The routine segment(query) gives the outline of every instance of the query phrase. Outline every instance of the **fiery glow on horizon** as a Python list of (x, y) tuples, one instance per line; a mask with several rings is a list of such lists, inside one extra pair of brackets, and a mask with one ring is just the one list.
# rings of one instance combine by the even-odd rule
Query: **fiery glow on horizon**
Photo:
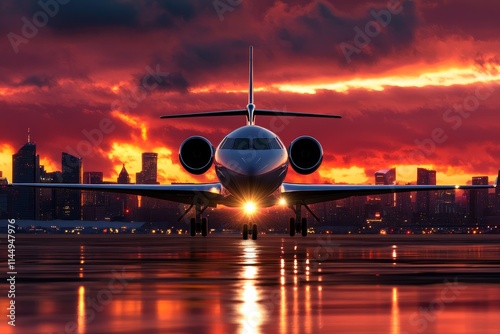
[(494, 66), (489, 73), (482, 72), (473, 67), (465, 68), (452, 68), (436, 72), (429, 72), (414, 76), (402, 75), (388, 76), (376, 78), (357, 78), (331, 83), (335, 78), (327, 82), (284, 84), (274, 84), (280, 91), (304, 94), (316, 94), (316, 90), (330, 90), (338, 92), (345, 92), (351, 89), (364, 89), (376, 91), (382, 91), (387, 87), (415, 87), (419, 88), (427, 86), (439, 86), (466, 85), (479, 83), (500, 82), (500, 66)]
[(8, 144), (0, 144), (0, 171), (2, 171), (3, 177), (4, 177), (8, 178), (11, 183), (12, 181), (12, 155), (16, 152), (13, 147)]

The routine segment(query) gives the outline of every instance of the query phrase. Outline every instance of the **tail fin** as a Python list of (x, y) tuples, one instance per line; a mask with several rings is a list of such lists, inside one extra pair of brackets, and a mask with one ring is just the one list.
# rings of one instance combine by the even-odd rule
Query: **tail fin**
[(252, 125), (255, 123), (255, 115), (266, 116), (279, 116), (302, 117), (336, 118), (341, 118), (341, 116), (335, 115), (319, 114), (300, 112), (291, 112), (274, 110), (256, 109), (254, 102), (253, 75), (253, 46), (249, 46), (249, 83), (248, 102), (246, 109), (228, 110), (221, 111), (201, 112), (184, 114), (168, 115), (161, 116), (162, 119), (177, 118), (204, 117), (235, 116), (233, 115), (246, 115), (247, 119), (247, 124)]
[(253, 104), (254, 103), (253, 86), (253, 46), (250, 46), (249, 49), (249, 93), (248, 102), (249, 104)]

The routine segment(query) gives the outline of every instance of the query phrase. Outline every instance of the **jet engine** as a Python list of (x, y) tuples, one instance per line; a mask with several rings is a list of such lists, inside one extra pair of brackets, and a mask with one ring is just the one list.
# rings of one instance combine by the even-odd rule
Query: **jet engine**
[(322, 148), (320, 144), (315, 138), (308, 136), (302, 136), (295, 139), (290, 145), (288, 151), (289, 155), (289, 159), (293, 169), (300, 174), (308, 174), (312, 173), (318, 169), (321, 164), (323, 157), (323, 152)]
[(214, 148), (208, 139), (200, 136), (193, 136), (186, 139), (181, 145), (179, 151), (179, 158), (182, 165), (188, 172), (198, 175), (206, 172), (212, 165), (214, 158)]

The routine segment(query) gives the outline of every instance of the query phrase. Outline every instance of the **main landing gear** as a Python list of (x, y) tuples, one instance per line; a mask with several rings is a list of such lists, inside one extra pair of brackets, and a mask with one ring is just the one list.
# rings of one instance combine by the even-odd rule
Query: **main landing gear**
[(257, 226), (258, 225), (249, 223), (250, 224), (244, 224), (243, 227), (243, 240), (247, 240), (248, 239), (249, 231), (249, 226), (252, 226), (251, 233), (252, 240), (256, 240), (257, 238)]
[(301, 216), (301, 207), (304, 206), (319, 223), (319, 218), (314, 214), (308, 206), (302, 202), (296, 202), (295, 205), (290, 205), (289, 208), (295, 212), (295, 218), (290, 218), (289, 225), (289, 233), (292, 238), (297, 233), (301, 233), (302, 236), (305, 237), (307, 236), (307, 218)]
[(190, 235), (195, 236), (199, 232), (204, 237), (208, 235), (208, 217), (202, 217), (203, 212), (207, 209), (208, 206), (203, 206), (203, 207), (199, 204), (193, 204), (179, 217), (179, 221), (191, 210), (194, 205), (195, 207), (195, 217), (190, 219)]

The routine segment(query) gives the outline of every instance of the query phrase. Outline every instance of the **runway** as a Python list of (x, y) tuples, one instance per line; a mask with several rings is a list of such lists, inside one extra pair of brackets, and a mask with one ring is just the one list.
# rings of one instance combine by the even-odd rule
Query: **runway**
[[(15, 327), (8, 324), (9, 284), (4, 284), (0, 296), (0, 307), (3, 311), (0, 333), (288, 333), (498, 333), (500, 310), (500, 235), (310, 235), (306, 238), (298, 237), (263, 235), (257, 240), (240, 240), (240, 235), (211, 235), (205, 238), (171, 235), (18, 235), (15, 241), (17, 275), (15, 279)], [(6, 235), (0, 235), (2, 268), (7, 268)]]

